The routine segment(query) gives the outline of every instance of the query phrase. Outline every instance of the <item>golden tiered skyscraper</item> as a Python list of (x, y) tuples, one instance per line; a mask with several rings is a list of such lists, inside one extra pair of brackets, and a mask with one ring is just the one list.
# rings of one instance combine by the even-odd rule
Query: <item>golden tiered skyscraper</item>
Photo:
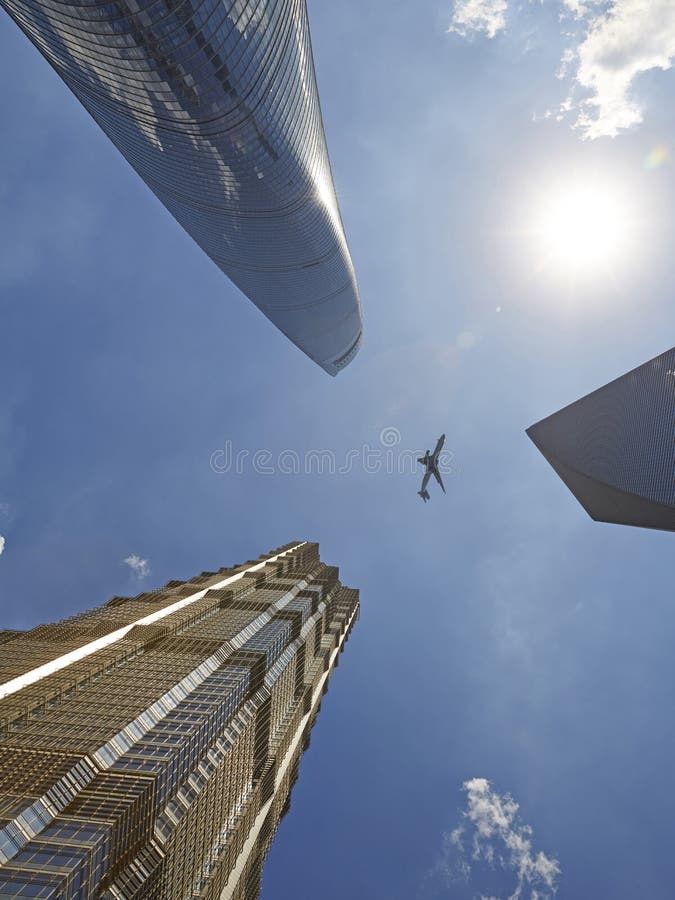
[(115, 597), (105, 605), (53, 625), (41, 625), (26, 633), (0, 632), (0, 897), (70, 900), (93, 897), (107, 900), (209, 898), (252, 900), (258, 896), (263, 862), (297, 776), (299, 762), (334, 666), (359, 612), (358, 591), (340, 586), (337, 569), (320, 563), (318, 544), (297, 542), (253, 561), (128, 598)]

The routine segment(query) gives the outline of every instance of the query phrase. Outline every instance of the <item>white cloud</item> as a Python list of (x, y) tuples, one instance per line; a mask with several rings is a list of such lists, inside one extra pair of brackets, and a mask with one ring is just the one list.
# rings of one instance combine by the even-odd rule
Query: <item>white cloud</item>
[[(6, 523), (10, 522), (11, 516), (11, 510), (9, 504), (0, 501), (0, 519)], [(0, 534), (0, 556), (5, 551), (6, 540), (4, 536)]]
[[(507, 900), (545, 900), (554, 896), (557, 889), (556, 881), (561, 872), (558, 861), (533, 848), (531, 827), (519, 821), (519, 806), (509, 794), (498, 794), (486, 778), (473, 778), (463, 784), (467, 799), (466, 807), (462, 814), (463, 823), (444, 837), (442, 852), (430, 876), (432, 880), (440, 876), (448, 887), (454, 882), (480, 878), (480, 865), (515, 873), (516, 883)], [(480, 892), (476, 895), (487, 900), (500, 899)]]
[(556, 73), (556, 78), (563, 80), (568, 74), (570, 68), (576, 56), (576, 52), (571, 48), (566, 48), (563, 53), (558, 71)]
[(141, 579), (150, 574), (150, 568), (148, 560), (142, 558), (135, 554), (133, 554), (123, 560), (123, 562), (130, 568), (137, 578)]
[(577, 18), (581, 18), (589, 11), (589, 7), (597, 6), (605, 2), (605, 0), (562, 0), (562, 5)]
[(493, 38), (505, 28), (507, 5), (506, 0), (456, 0), (453, 16), (448, 30), (465, 37), (473, 33), (484, 33), (489, 38)]
[(462, 826), (455, 828), (450, 834), (449, 837), (450, 843), (457, 847), (461, 850), (463, 850), (463, 845), (461, 839), (463, 832)]
[[(584, 138), (613, 137), (643, 121), (643, 104), (635, 94), (635, 81), (641, 73), (670, 69), (675, 59), (675, 2), (671, 0), (558, 0), (561, 32), (567, 43), (554, 75), (569, 86), (568, 96), (558, 107), (556, 121), (561, 121), (570, 113), (575, 114), (574, 126)], [(468, 37), (481, 32), (491, 38), (504, 29), (508, 11), (515, 17), (524, 7), (512, 0), (510, 9), (506, 0), (457, 0), (449, 31)]]
[(583, 101), (576, 125), (586, 137), (615, 136), (622, 130), (641, 123), (643, 118), (642, 106), (631, 96), (632, 81), (641, 73), (656, 69), (669, 70), (675, 57), (675, 4), (670, 0), (614, 0), (607, 13), (597, 13), (587, 17), (588, 29), (584, 39), (577, 49), (578, 66), (574, 76), (578, 85), (591, 92), (591, 96)]

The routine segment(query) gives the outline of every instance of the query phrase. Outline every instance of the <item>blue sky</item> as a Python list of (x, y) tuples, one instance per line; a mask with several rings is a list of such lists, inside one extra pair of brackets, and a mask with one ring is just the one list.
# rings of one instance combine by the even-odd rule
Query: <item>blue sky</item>
[[(300, 354), (237, 292), (173, 221), (9, 19), (1, 23), (0, 51), (7, 89), (0, 95), (4, 137), (0, 150), (0, 535), (0, 600), (4, 627), (30, 627), (177, 578), (243, 560), (296, 538), (320, 540), (324, 561), (340, 566), (343, 582), (361, 589), (362, 615), (333, 679), (265, 873), (263, 900), (296, 898), (299, 877), (324, 899), (505, 898), (671, 898), (675, 864), (671, 851), (675, 771), (670, 687), (675, 678), (671, 535), (592, 523), (523, 434), (526, 426), (672, 346), (674, 77), (675, 15), (665, 0), (640, 11), (637, 1), (523, 4), (494, 0), (405, 4), (309, 3), (316, 65), (335, 180), (362, 294), (365, 328), (362, 353), (334, 380)], [(580, 182), (607, 185), (627, 219), (629, 234), (621, 254), (574, 279), (564, 266), (552, 265), (534, 229), (541, 198)], [(420, 475), (364, 471), (363, 447), (381, 451), (380, 434), (397, 428), (400, 450), (424, 450), (444, 430), (452, 457), (446, 497), (435, 494), (425, 507), (416, 495)], [(228, 445), (236, 451), (334, 451), (339, 466), (352, 454), (351, 472), (333, 475), (214, 471), (211, 458)]]

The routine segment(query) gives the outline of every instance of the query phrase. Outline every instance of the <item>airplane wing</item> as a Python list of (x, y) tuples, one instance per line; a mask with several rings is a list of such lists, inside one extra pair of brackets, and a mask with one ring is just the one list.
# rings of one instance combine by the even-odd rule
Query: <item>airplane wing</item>
[(424, 474), (421, 485), (420, 492), (424, 492), (426, 489), (430, 478), (431, 472), (427, 470)]
[(446, 493), (442, 479), (440, 474), (437, 468), (433, 468), (433, 473), (437, 481), (442, 489), (444, 493)]
[(445, 439), (445, 434), (442, 434), (439, 439), (433, 452), (433, 457), (434, 463), (436, 463), (439, 455), (444, 443)]

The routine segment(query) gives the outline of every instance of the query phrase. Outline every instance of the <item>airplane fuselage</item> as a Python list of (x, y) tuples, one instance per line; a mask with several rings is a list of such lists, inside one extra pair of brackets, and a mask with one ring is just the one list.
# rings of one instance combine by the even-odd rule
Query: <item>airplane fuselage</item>
[(434, 452), (426, 451), (423, 457), (419, 457), (417, 461), (424, 466), (424, 474), (421, 489), (417, 494), (426, 502), (429, 498), (429, 494), (426, 487), (430, 477), (433, 476), (445, 494), (445, 489), (438, 467), (439, 456), (445, 440), (445, 436), (443, 433), (437, 442)]

